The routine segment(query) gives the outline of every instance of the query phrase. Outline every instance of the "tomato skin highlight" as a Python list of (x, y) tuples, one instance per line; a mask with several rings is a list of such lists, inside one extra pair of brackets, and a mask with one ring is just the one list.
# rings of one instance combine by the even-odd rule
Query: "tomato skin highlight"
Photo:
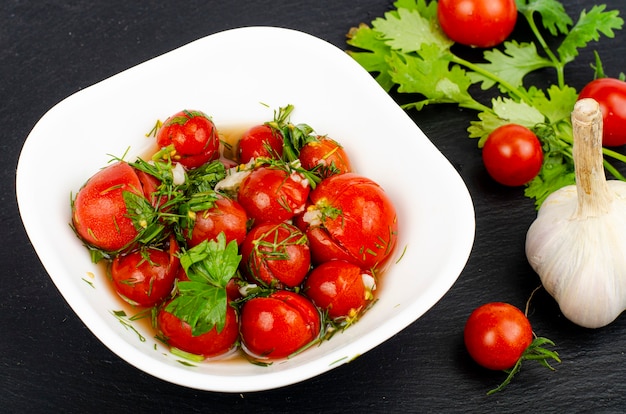
[(245, 302), (241, 311), (241, 336), (244, 351), (256, 358), (278, 359), (287, 357), (317, 338), (320, 332), (321, 321), (319, 313), (315, 307), (308, 299), (301, 295), (290, 291), (281, 290), (273, 293), (267, 297), (256, 297)]
[(266, 167), (259, 167), (252, 171), (242, 182), (238, 192), (238, 201), (246, 211), (249, 217), (253, 219), (256, 224), (289, 220), (304, 210), (310, 190), (309, 181), (299, 173), (295, 172), (290, 173), (281, 169)]
[(579, 95), (579, 99), (588, 98), (592, 98), (598, 102), (603, 116), (603, 146), (620, 146), (626, 144), (626, 82), (612, 78), (600, 78), (592, 81), (585, 86), (581, 91)]
[(205, 240), (213, 240), (223, 231), (227, 242), (235, 240), (239, 246), (246, 237), (247, 231), (247, 215), (245, 211), (237, 201), (218, 195), (219, 198), (214, 202), (214, 207), (209, 209), (196, 212), (194, 225), (191, 231), (185, 232), (189, 247), (193, 247)]
[(178, 246), (173, 237), (171, 239), (169, 251), (158, 250), (154, 248), (148, 248), (144, 252), (136, 251), (123, 255), (117, 255), (112, 262), (110, 270), (114, 288), (123, 299), (134, 305), (146, 307), (154, 306), (164, 300), (172, 291), (179, 268), (180, 261), (176, 255), (178, 251)]
[(254, 126), (247, 130), (239, 140), (237, 154), (240, 163), (248, 163), (251, 159), (260, 157), (269, 158), (278, 158), (282, 157), (283, 151), (283, 138), (281, 133), (268, 125), (263, 124)]
[(125, 162), (118, 162), (101, 170), (92, 176), (79, 191), (74, 199), (72, 217), (74, 227), (79, 236), (86, 242), (105, 251), (116, 251), (128, 246), (138, 234), (138, 232), (128, 214), (123, 196), (125, 190), (139, 195), (143, 195), (141, 183), (134, 169)]
[[(337, 257), (347, 260), (365, 269), (380, 268), (390, 256), (397, 242), (398, 222), (395, 207), (382, 188), (372, 180), (354, 173), (345, 173), (326, 178), (311, 192), (310, 199), (313, 205), (306, 214), (315, 213), (321, 222), (310, 225), (306, 233), (310, 241), (313, 260), (318, 264)], [(345, 251), (346, 255), (340, 254)]]
[(522, 186), (535, 178), (540, 171), (543, 163), (543, 152), (541, 144), (536, 135), (526, 127), (515, 124), (508, 124), (496, 128), (489, 136), (485, 142), (482, 151), (483, 162), (489, 174), (495, 181), (507, 186)]
[(311, 260), (310, 249), (305, 235), (296, 227), (290, 224), (283, 222), (279, 223), (267, 223), (256, 226), (249, 231), (241, 247), (243, 271), (254, 284), (259, 282), (267, 286), (286, 287), (296, 287), (303, 281), (310, 269)]
[(464, 330), (464, 341), (469, 354), (479, 365), (492, 370), (505, 370), (513, 367), (533, 341), (533, 335), (531, 325), (526, 316), (517, 308), (507, 303), (493, 302), (481, 306), (475, 309), (468, 318)]
[(167, 340), (168, 345), (189, 353), (209, 358), (222, 355), (233, 349), (239, 336), (239, 330), (238, 317), (233, 307), (227, 304), (225, 324), (221, 332), (217, 332), (216, 327), (209, 331), (195, 337), (192, 333), (191, 326), (165, 310), (166, 306), (163, 306), (159, 311), (157, 317), (157, 322), (158, 328), (161, 333)]
[(364, 277), (374, 282), (373, 276), (354, 264), (341, 260), (333, 260), (321, 264), (313, 269), (308, 275), (304, 285), (303, 292), (316, 305), (326, 312), (331, 319), (355, 317), (362, 311), (373, 298), (372, 290), (376, 287), (364, 284)]
[(454, 41), (464, 45), (482, 48), (487, 48), (500, 44), (513, 32), (517, 19), (517, 7), (514, 0), (439, 0), (437, 7), (437, 16), (443, 31)]
[(173, 161), (179, 162), (184, 166), (188, 168), (196, 168), (208, 162), (219, 158), (219, 138), (216, 127), (210, 117), (200, 111), (190, 110), (183, 110), (169, 117), (163, 124), (157, 133), (156, 140), (159, 147), (163, 148), (171, 146), (175, 149), (175, 153), (172, 157)]

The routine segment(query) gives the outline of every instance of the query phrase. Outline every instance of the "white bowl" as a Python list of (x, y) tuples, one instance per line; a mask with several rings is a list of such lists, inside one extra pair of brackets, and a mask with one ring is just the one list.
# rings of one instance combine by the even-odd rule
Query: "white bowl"
[[(252, 27), (225, 31), (194, 42), (125, 71), (73, 95), (56, 105), (37, 123), (24, 144), (17, 171), (17, 195), (22, 220), (38, 256), (61, 294), (89, 329), (112, 351), (137, 368), (164, 380), (196, 389), (229, 392), (243, 392), (270, 389), (302, 381), (351, 361), (399, 332), (426, 312), (449, 290), (466, 264), (474, 239), (474, 210), (467, 188), (451, 165), (407, 115), (350, 56), (327, 42), (297, 31), (266, 27)], [(357, 171), (379, 183), (395, 203), (399, 218), (399, 242), (392, 265), (384, 276), (378, 302), (358, 323), (317, 347), (267, 367), (236, 360), (184, 364), (158, 341), (146, 324), (134, 324), (131, 330), (112, 313), (125, 307), (111, 290), (101, 268), (91, 263), (88, 253), (70, 228), (70, 198), (91, 175), (107, 164), (112, 155), (121, 156), (130, 148), (128, 159), (144, 154), (153, 142), (145, 136), (156, 121), (185, 108), (198, 109), (210, 114), (220, 130), (235, 130), (272, 119), (274, 109), (289, 104), (296, 105), (291, 121), (307, 123), (319, 133), (331, 136), (346, 148)], [(276, 51), (282, 51), (287, 60), (278, 58)]]

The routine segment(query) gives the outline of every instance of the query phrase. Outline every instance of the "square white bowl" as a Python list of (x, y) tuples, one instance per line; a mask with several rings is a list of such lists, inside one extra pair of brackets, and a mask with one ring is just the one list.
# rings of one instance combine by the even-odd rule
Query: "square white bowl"
[[(40, 259), (59, 291), (88, 328), (111, 350), (132, 365), (163, 380), (197, 389), (227, 392), (245, 392), (275, 388), (302, 381), (346, 363), (378, 345), (418, 319), (447, 292), (459, 276), (469, 256), (474, 239), (474, 211), (470, 195), (456, 171), (416, 125), (363, 68), (341, 50), (320, 39), (292, 30), (267, 27), (248, 27), (221, 32), (196, 41), (123, 72), (68, 97), (45, 114), (26, 139), (19, 161), (16, 181), (19, 209), (27, 232)], [(107, 164), (112, 155), (122, 156), (129, 147), (128, 161), (145, 153), (152, 143), (145, 135), (157, 121), (183, 109), (199, 109), (210, 115), (219, 129), (232, 130), (271, 120), (274, 108), (294, 104), (293, 123), (309, 123), (319, 134), (327, 134), (342, 144), (350, 156), (355, 170), (381, 184), (395, 204), (399, 220), (399, 241), (390, 268), (385, 272), (376, 305), (349, 329), (295, 357), (264, 367), (238, 360), (212, 361), (185, 365), (158, 340), (146, 324), (135, 324), (131, 330), (112, 314), (125, 307), (111, 289), (101, 267), (92, 264), (87, 251), (70, 228), (70, 198), (90, 176)], [(277, 49), (288, 59), (278, 59)]]

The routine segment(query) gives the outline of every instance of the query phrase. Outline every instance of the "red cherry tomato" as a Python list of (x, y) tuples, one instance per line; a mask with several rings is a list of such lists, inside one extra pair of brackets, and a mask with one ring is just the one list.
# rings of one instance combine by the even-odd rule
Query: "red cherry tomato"
[(493, 131), (487, 139), (482, 150), (483, 162), (489, 174), (495, 181), (508, 186), (520, 186), (527, 183), (537, 176), (541, 169), (543, 161), (543, 153), (541, 143), (533, 132), (524, 126), (513, 124), (506, 124)]
[(283, 151), (283, 138), (280, 132), (266, 124), (263, 124), (252, 127), (243, 134), (238, 143), (238, 158), (240, 163), (248, 163), (251, 159), (260, 157), (269, 158), (281, 158)]
[(160, 148), (172, 146), (175, 151), (170, 155), (174, 161), (180, 162), (184, 166), (188, 168), (195, 168), (205, 163), (219, 158), (219, 137), (215, 126), (210, 117), (202, 112), (198, 111), (183, 110), (173, 115), (166, 120), (158, 131), (156, 139)]
[(316, 141), (312, 141), (306, 144), (300, 149), (299, 158), (303, 168), (310, 170), (314, 170), (320, 177), (325, 178), (335, 174), (339, 174), (349, 172), (352, 170), (351, 164), (348, 156), (342, 146), (330, 138), (321, 137)]
[(267, 222), (278, 222), (290, 219), (303, 210), (310, 191), (309, 181), (298, 172), (288, 172), (282, 169), (267, 167), (259, 167), (254, 170), (242, 181), (238, 193), (238, 201), (246, 211), (249, 217), (253, 219), (256, 224)]
[(495, 46), (503, 42), (511, 33), (515, 26), (517, 18), (517, 8), (514, 0), (438, 0), (437, 15), (443, 31), (454, 41), (464, 45), (485, 48)]
[(492, 370), (505, 370), (513, 367), (533, 341), (533, 335), (531, 325), (526, 316), (517, 308), (509, 304), (497, 302), (493, 302), (481, 306), (474, 310), (466, 322), (464, 333), (464, 341), (469, 354), (479, 365)]
[(141, 251), (134, 251), (126, 255), (117, 255), (111, 263), (111, 278), (116, 291), (126, 301), (134, 305), (149, 307), (159, 303), (167, 297), (172, 291), (175, 280), (179, 270), (179, 260), (177, 256), (178, 246), (173, 237), (168, 252), (151, 247)]
[(331, 319), (344, 318), (355, 318), (372, 300), (375, 287), (375, 280), (369, 271), (364, 271), (359, 267), (351, 263), (341, 260), (334, 260), (321, 264), (313, 269), (307, 277), (303, 290), (304, 294), (312, 300), (314, 304), (326, 312)]
[(129, 216), (123, 196), (125, 190), (143, 196), (141, 183), (134, 169), (126, 163), (118, 162), (100, 171), (91, 177), (79, 191), (73, 203), (72, 219), (75, 230), (82, 239), (89, 244), (105, 251), (115, 251), (128, 246), (138, 234), (138, 232)]
[(239, 335), (239, 329), (238, 318), (236, 313), (232, 306), (227, 305), (225, 324), (222, 330), (218, 332), (215, 326), (211, 331), (193, 337), (190, 325), (165, 310), (165, 306), (159, 310), (157, 318), (157, 325), (161, 333), (167, 340), (168, 345), (189, 353), (202, 356), (206, 358), (214, 357), (225, 354), (235, 346)]
[(196, 213), (193, 227), (190, 234), (186, 231), (186, 237), (188, 241), (189, 247), (193, 247), (205, 240), (210, 240), (214, 239), (223, 231), (227, 242), (234, 240), (240, 245), (246, 237), (247, 229), (247, 215), (245, 211), (237, 201), (218, 195), (219, 198), (214, 202), (214, 207), (207, 210), (203, 210)]
[(306, 236), (296, 227), (284, 222), (279, 223), (269, 223), (259, 225), (250, 230), (241, 247), (242, 263), (249, 278), (253, 282), (259, 282), (268, 286), (279, 286), (296, 287), (303, 281), (310, 268), (311, 258)]
[(584, 87), (579, 96), (579, 99), (588, 98), (592, 98), (598, 102), (603, 115), (603, 145), (608, 146), (618, 146), (626, 144), (626, 82), (612, 78), (601, 78), (592, 81)]
[(397, 215), (394, 205), (381, 187), (372, 180), (354, 173), (346, 173), (325, 178), (310, 194), (311, 204), (303, 220), (310, 224), (306, 233), (310, 243), (313, 260), (317, 264), (339, 258), (349, 261), (365, 269), (371, 269), (381, 266), (390, 255), (396, 245), (398, 229)]
[(241, 337), (244, 351), (256, 358), (266, 358), (277, 359), (287, 357), (317, 338), (320, 332), (321, 320), (317, 309), (306, 297), (290, 291), (280, 290), (266, 297), (256, 297), (245, 302), (241, 311)]

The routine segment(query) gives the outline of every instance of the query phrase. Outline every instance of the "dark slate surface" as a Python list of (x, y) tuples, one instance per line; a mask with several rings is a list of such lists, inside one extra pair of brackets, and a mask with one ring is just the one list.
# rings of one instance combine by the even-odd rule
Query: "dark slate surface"
[[(522, 249), (526, 230), (536, 215), (532, 203), (517, 189), (506, 189), (492, 183), (484, 172), (475, 142), (466, 138), (466, 127), (475, 114), (452, 107), (434, 107), (411, 116), (459, 171), (474, 199), (477, 223), (475, 244), (467, 266), (452, 289), (431, 311), (390, 340), (352, 362), (313, 379), (281, 389), (257, 393), (225, 394), (198, 391), (166, 383), (141, 372), (114, 355), (93, 336), (67, 305), (40, 264), (23, 229), (15, 200), (15, 169), (22, 144), (37, 120), (60, 100), (114, 74), (191, 41), (225, 29), (253, 25), (270, 25), (297, 29), (320, 37), (344, 49), (347, 30), (361, 22), (369, 22), (389, 9), (392, 1), (343, 1), (329, 0), (280, 2), (267, 0), (232, 1), (134, 2), (111, 0), (98, 2), (5, 0), (0, 4), (0, 122), (1, 128), (0, 219), (3, 236), (0, 240), (0, 411), (12, 413), (69, 412), (318, 412), (322, 413), (345, 412), (618, 412), (626, 410), (626, 384), (625, 369), (626, 317), (599, 331), (583, 330), (566, 321), (545, 291), (536, 294), (529, 315), (537, 333), (555, 340), (563, 360), (554, 373), (530, 362), (504, 392), (488, 397), (484, 393), (502, 380), (504, 375), (479, 369), (467, 356), (461, 339), (466, 318), (474, 307), (489, 301), (507, 301), (522, 308), (539, 281), (527, 263)], [(580, 89), (591, 77), (592, 48), (600, 50), (609, 76), (625, 70), (626, 34), (620, 32), (615, 40), (604, 39), (586, 50), (566, 71), (568, 83)], [(592, 5), (584, 0), (565, 1), (571, 16)], [(531, 78), (538, 84), (549, 82), (553, 74), (545, 73)], [(608, 7), (626, 12), (625, 2), (606, 1)]]

